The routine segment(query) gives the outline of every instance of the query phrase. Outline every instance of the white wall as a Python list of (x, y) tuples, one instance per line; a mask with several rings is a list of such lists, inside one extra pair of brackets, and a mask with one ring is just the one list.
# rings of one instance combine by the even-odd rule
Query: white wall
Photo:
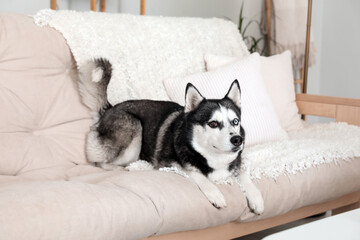
[[(4, 12), (17, 13), (22, 14), (31, 15), (35, 14), (38, 10), (46, 8), (50, 8), (50, 0), (0, 0), (0, 12)], [(59, 0), (57, 1), (63, 5), (67, 4), (67, 0)]]
[(321, 42), (322, 47), (321, 56), (321, 64), (320, 69), (321, 73), (320, 84), (320, 93), (327, 95), (347, 97), (360, 98), (360, 25), (360, 1), (356, 0), (343, 0), (340, 2), (336, 0), (324, 0), (322, 37)]
[(309, 81), (308, 92), (311, 93), (333, 96), (356, 98), (360, 98), (360, 29), (359, 25), (360, 21), (360, 1), (356, 0), (318, 0), (313, 2), (312, 27), (312, 31), (318, 51), (316, 55), (317, 60), (315, 65), (310, 68), (308, 79)]
[[(148, 0), (146, 5), (147, 15), (181, 16), (212, 17), (227, 17), (236, 22), (238, 21), (239, 13), (241, 4), (244, 0), (180, 0)], [(0, 0), (0, 12), (10, 12), (26, 14), (35, 14), (38, 10), (50, 7), (50, 0)], [(106, 0), (107, 12), (118, 12), (135, 14), (139, 14), (140, 4), (140, 0)], [(90, 0), (58, 0), (58, 5), (59, 9), (70, 9), (82, 11), (90, 10)], [(260, 18), (261, 0), (245, 0), (245, 16), (252, 18), (255, 17)]]

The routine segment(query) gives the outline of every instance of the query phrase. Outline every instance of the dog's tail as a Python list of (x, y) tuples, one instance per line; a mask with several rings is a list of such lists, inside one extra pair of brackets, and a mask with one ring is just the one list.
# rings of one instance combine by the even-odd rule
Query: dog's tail
[(111, 107), (107, 99), (107, 87), (112, 75), (112, 66), (110, 62), (105, 59), (101, 58), (99, 59), (91, 60), (79, 67), (79, 88), (80, 94), (85, 105), (89, 107), (94, 117), (96, 117), (103, 114), (103, 113), (107, 108)]

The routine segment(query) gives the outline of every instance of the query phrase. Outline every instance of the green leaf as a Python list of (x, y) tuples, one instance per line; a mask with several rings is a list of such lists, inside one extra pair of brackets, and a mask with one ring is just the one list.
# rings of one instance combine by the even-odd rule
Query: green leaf
[[(241, 5), (239, 16), (239, 23), (238, 28), (239, 32), (242, 36), (243, 40), (247, 46), (250, 53), (257, 52), (258, 52), (262, 55), (264, 54), (266, 46), (265, 41), (266, 43), (266, 40), (264, 36), (260, 30), (260, 22), (255, 19), (249, 20), (251, 21), (246, 21), (246, 16), (245, 18), (243, 14), (244, 8), (244, 0)], [(249, 27), (253, 25), (255, 23), (258, 27), (259, 31), (262, 36), (257, 39), (253, 36), (247, 36), (246, 33)], [(261, 46), (260, 46), (263, 41), (264, 43), (262, 48), (261, 50)]]

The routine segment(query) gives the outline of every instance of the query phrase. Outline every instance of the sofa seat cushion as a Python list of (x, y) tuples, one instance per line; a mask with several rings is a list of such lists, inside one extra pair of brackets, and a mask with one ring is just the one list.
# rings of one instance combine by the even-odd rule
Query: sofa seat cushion
[[(287, 176), (283, 175), (276, 178), (264, 178), (255, 180), (255, 184), (259, 187), (263, 195), (265, 203), (265, 211), (263, 215), (257, 216), (248, 209), (246, 200), (238, 184), (219, 186), (227, 201), (228, 206), (220, 210), (213, 207), (207, 200), (195, 184), (188, 179), (174, 173), (155, 171), (128, 172), (124, 171), (107, 171), (87, 165), (78, 165), (63, 172), (63, 179), (40, 181), (34, 178), (29, 182), (30, 172), (16, 176), (16, 182), (6, 181), (0, 181), (0, 239), (5, 236), (9, 239), (59, 239), (59, 235), (64, 239), (139, 239), (149, 236), (174, 232), (200, 229), (219, 225), (232, 221), (252, 221), (271, 217), (282, 214), (294, 209), (330, 200), (360, 190), (360, 183), (353, 179), (359, 179), (360, 158), (356, 158), (351, 161), (340, 160), (336, 163), (318, 165), (316, 168), (309, 168), (300, 173)], [(32, 176), (40, 176), (43, 170), (33, 171)], [(20, 224), (22, 230), (17, 229)]]
[[(0, 190), (0, 208), (2, 213), (0, 217), (0, 238), (6, 235), (8, 239), (59, 239), (60, 235), (62, 239), (138, 239), (158, 233), (165, 233), (190, 229), (203, 228), (225, 223), (236, 219), (241, 211), (245, 210), (246, 200), (241, 195), (240, 187), (223, 186), (222, 190), (227, 196), (233, 194), (241, 199), (229, 198), (228, 203), (229, 207), (220, 211), (213, 207), (202, 194), (194, 183), (185, 178), (173, 173), (155, 171), (133, 172), (123, 172), (109, 171), (77, 176), (72, 178), (68, 181), (26, 181), (15, 184), (2, 184)], [(22, 225), (22, 230), (18, 231), (18, 225)]]
[(91, 122), (88, 110), (82, 105), (75, 83), (75, 72), (74, 63), (69, 49), (61, 34), (50, 28), (42, 28), (35, 25), (31, 17), (9, 14), (0, 14), (0, 21), (0, 146), (0, 174), (7, 175), (16, 175), (33, 170), (58, 166), (65, 166), (70, 167), (80, 163), (85, 163), (84, 145), (85, 136)]

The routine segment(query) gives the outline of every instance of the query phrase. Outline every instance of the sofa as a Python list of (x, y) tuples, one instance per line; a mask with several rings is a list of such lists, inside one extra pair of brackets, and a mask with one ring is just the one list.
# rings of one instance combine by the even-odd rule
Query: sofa
[[(260, 215), (253, 213), (248, 206), (246, 198), (239, 185), (224, 184), (218, 185), (227, 200), (227, 207), (219, 210), (212, 206), (193, 182), (173, 172), (159, 171), (106, 171), (86, 163), (85, 140), (92, 122), (90, 111), (83, 105), (77, 86), (77, 70), (74, 58), (63, 36), (53, 28), (36, 26), (31, 17), (13, 14), (0, 14), (0, 200), (0, 239), (180, 239), (230, 239), (293, 221), (330, 210), (336, 213), (359, 207), (360, 199), (360, 156), (344, 161), (340, 158), (334, 162), (321, 164), (290, 175), (282, 174), (275, 179), (266, 177), (252, 179), (261, 192), (265, 203), (265, 212)], [(337, 120), (360, 126), (360, 100), (302, 94), (296, 94), (296, 101), (300, 114), (331, 117)]]

